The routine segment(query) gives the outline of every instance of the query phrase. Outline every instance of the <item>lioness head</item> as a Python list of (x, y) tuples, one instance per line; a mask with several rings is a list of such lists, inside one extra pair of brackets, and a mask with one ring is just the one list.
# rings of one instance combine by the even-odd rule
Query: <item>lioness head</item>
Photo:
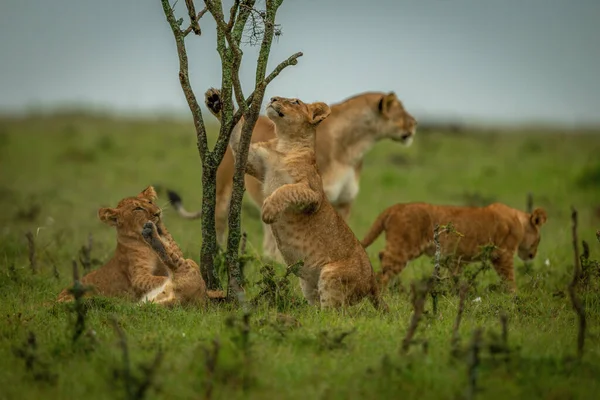
[(275, 124), (278, 128), (277, 135), (292, 138), (300, 137), (308, 132), (314, 132), (314, 128), (328, 116), (331, 111), (328, 105), (324, 103), (318, 102), (307, 104), (299, 100), (294, 98), (272, 97), (266, 108), (266, 114)]
[(538, 246), (541, 238), (540, 233), (540, 229), (547, 219), (547, 215), (544, 209), (540, 208), (536, 208), (529, 216), (528, 221), (524, 225), (524, 235), (518, 249), (518, 255), (521, 260), (525, 261), (533, 259), (536, 255)]
[(122, 199), (118, 204), (116, 208), (99, 208), (98, 215), (101, 221), (109, 225), (116, 227), (119, 232), (126, 234), (141, 234), (143, 227), (146, 222), (151, 221), (157, 224), (160, 220), (161, 214), (161, 210), (154, 202), (157, 197), (155, 189), (151, 186), (149, 186), (136, 196)]
[(417, 122), (415, 118), (405, 110), (403, 105), (394, 92), (383, 95), (378, 104), (378, 110), (382, 118), (380, 130), (382, 136), (402, 143), (407, 146), (411, 145), (416, 132)]

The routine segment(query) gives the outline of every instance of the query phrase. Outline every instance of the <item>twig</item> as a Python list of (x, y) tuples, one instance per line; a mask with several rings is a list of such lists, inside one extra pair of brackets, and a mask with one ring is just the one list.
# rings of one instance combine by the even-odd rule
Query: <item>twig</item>
[(80, 280), (79, 275), (77, 262), (73, 258), (72, 262), (73, 272), (73, 285), (70, 291), (74, 298), (74, 308), (76, 316), (75, 329), (74, 328), (73, 342), (76, 342), (85, 330), (86, 309), (83, 304), (82, 299), (86, 293), (89, 289), (83, 286)]
[(166, 18), (172, 30), (175, 39), (179, 61), (179, 79), (190, 110), (192, 112), (194, 123), (196, 129), (197, 145), (200, 156), (203, 163), (208, 150), (208, 145), (205, 127), (200, 107), (198, 103), (195, 95), (190, 85), (188, 69), (188, 59), (184, 40), (185, 36), (179, 27), (174, 15), (173, 10), (169, 4), (168, 0), (161, 0)]
[[(269, 85), (269, 83), (275, 79), (286, 67), (291, 66), (297, 65), (298, 59), (303, 56), (303, 52), (297, 52), (282, 62), (266, 77), (261, 85), (265, 88)], [(252, 92), (245, 102), (250, 106), (254, 99), (256, 95), (258, 88), (253, 92)], [(235, 114), (233, 120), (234, 126), (239, 120), (242, 116), (242, 109), (240, 108)]]
[(205, 357), (205, 369), (206, 373), (205, 382), (205, 400), (211, 400), (214, 387), (215, 374), (220, 347), (219, 341), (215, 338), (212, 343), (212, 349), (205, 347), (203, 349)]
[(465, 299), (470, 287), (469, 285), (463, 283), (460, 289), (459, 300), (459, 304), (457, 313), (454, 325), (453, 330), (451, 341), (451, 356), (456, 357), (460, 354), (459, 341), (460, 339), (459, 334), (459, 330), (464, 310)]
[(479, 354), (481, 349), (482, 334), (483, 332), (481, 328), (477, 328), (474, 333), (470, 348), (468, 364), (468, 385), (467, 389), (466, 398), (469, 400), (473, 399), (477, 391), (477, 385), (478, 369), (480, 362)]
[(38, 271), (36, 259), (34, 237), (31, 231), (28, 231), (25, 236), (26, 236), (28, 242), (29, 258), (30, 266), (33, 274), (36, 274)]
[(578, 317), (579, 324), (578, 327), (577, 352), (579, 359), (583, 356), (585, 338), (586, 322), (586, 317), (583, 304), (577, 296), (576, 291), (577, 284), (580, 278), (581, 273), (581, 269), (579, 264), (580, 260), (578, 242), (577, 227), (578, 223), (577, 219), (578, 215), (577, 210), (571, 206), (572, 231), (574, 255), (574, 264), (573, 277), (571, 282), (569, 285), (568, 290), (572, 306)]
[(115, 371), (116, 376), (122, 378), (125, 387), (127, 400), (143, 400), (151, 387), (155, 376), (163, 357), (163, 353), (161, 349), (158, 350), (152, 362), (148, 365), (140, 365), (139, 367), (142, 373), (140, 377), (135, 377), (132, 371), (127, 339), (125, 334), (114, 315), (110, 320), (119, 339), (119, 345), (121, 349), (123, 357), (123, 367)]
[(402, 342), (401, 352), (406, 353), (413, 342), (413, 338), (424, 311), (425, 301), (428, 293), (431, 288), (433, 279), (429, 278), (424, 281), (419, 282), (419, 289), (413, 281), (411, 284), (413, 312), (408, 330)]
[(93, 238), (91, 232), (88, 237), (88, 245), (83, 245), (80, 250), (79, 255), (79, 260), (83, 268), (84, 272), (90, 271), (92, 265), (91, 254), (93, 242)]
[(35, 334), (30, 330), (26, 342), (21, 347), (13, 348), (14, 355), (24, 360), (26, 371), (30, 373), (35, 381), (41, 381), (53, 384), (57, 381), (57, 375), (53, 373), (48, 362), (41, 360), (38, 353), (37, 340)]
[(526, 207), (527, 213), (531, 214), (533, 210), (533, 195), (530, 191), (527, 195), (527, 200)]
[(434, 228), (434, 232), (433, 239), (435, 246), (434, 266), (433, 277), (433, 288), (434, 288), (431, 292), (433, 307), (433, 314), (437, 316), (438, 297), (437, 299), (438, 294), (437, 287), (440, 281), (440, 266), (441, 250), (441, 246), (439, 238), (440, 230), (440, 225), (436, 224)]
[(130, 384), (132, 378), (131, 373), (129, 351), (127, 343), (127, 339), (123, 331), (116, 318), (113, 316), (110, 320), (117, 335), (119, 340), (119, 346), (122, 352), (123, 367), (120, 373), (125, 383), (125, 388), (128, 400), (133, 398), (133, 389)]
[(201, 30), (198, 22), (201, 18), (207, 11), (207, 8), (204, 8), (200, 13), (196, 14), (193, 0), (186, 0), (186, 7), (188, 11), (188, 15), (190, 19), (190, 24), (188, 28), (182, 33), (185, 38), (189, 33), (193, 31), (195, 35), (201, 36)]

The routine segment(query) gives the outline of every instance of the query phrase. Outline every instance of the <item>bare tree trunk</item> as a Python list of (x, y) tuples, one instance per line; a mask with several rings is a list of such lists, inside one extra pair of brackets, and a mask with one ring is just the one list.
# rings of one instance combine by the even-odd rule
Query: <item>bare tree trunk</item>
[[(258, 118), (266, 87), (285, 67), (297, 64), (297, 59), (302, 53), (295, 54), (277, 66), (274, 71), (265, 78), (268, 59), (274, 33), (279, 32), (275, 22), (276, 11), (284, 0), (266, 0), (266, 9), (259, 11), (254, 8), (256, 0), (235, 0), (229, 12), (229, 21), (225, 21), (221, 0), (204, 0), (206, 7), (200, 13), (196, 13), (193, 0), (185, 0), (190, 26), (184, 30), (180, 29), (182, 20), (177, 21), (168, 0), (161, 0), (166, 17), (175, 37), (180, 64), (179, 76), (181, 85), (194, 119), (198, 143), (198, 148), (203, 167), (202, 180), (203, 190), (202, 213), (202, 230), (203, 240), (200, 258), (201, 271), (209, 289), (217, 289), (221, 286), (214, 267), (214, 259), (217, 249), (215, 222), (216, 190), (216, 172), (226, 151), (231, 133), (235, 125), (244, 117), (239, 153), (236, 155), (233, 192), (230, 203), (229, 220), (229, 231), (226, 256), (229, 277), (228, 288), (228, 297), (233, 298), (233, 292), (241, 293), (242, 278), (239, 266), (239, 247), (241, 235), (241, 207), (244, 190), (244, 176), (252, 132)], [(184, 40), (189, 33), (201, 35), (199, 20), (208, 11), (217, 22), (217, 50), (221, 59), (222, 77), (220, 93), (222, 103), (220, 131), (212, 153), (208, 148), (205, 128), (198, 103), (190, 85), (188, 73), (188, 63)], [(249, 18), (251, 22), (251, 38), (262, 36), (262, 40), (256, 72), (255, 90), (247, 99), (242, 92), (239, 74), (242, 58), (240, 46)], [(234, 113), (233, 98), (234, 93), (239, 109)]]

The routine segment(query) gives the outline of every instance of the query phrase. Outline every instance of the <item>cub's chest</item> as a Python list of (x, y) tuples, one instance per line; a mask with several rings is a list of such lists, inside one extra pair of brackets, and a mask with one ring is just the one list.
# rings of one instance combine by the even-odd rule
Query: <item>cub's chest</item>
[(325, 193), (329, 201), (334, 205), (350, 203), (355, 199), (359, 191), (359, 183), (354, 168), (347, 166), (336, 168), (336, 169), (330, 173), (323, 177), (323, 184)]
[(278, 188), (282, 186), (282, 185), (294, 183), (294, 179), (282, 163), (274, 162), (267, 169), (265, 175), (265, 179), (263, 185), (263, 193), (265, 197), (269, 196), (272, 193)]

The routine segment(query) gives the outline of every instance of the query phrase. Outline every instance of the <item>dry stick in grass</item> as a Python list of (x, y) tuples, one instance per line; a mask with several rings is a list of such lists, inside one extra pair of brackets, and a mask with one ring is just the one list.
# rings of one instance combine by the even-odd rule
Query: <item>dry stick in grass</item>
[(212, 343), (212, 348), (204, 347), (203, 349), (205, 356), (205, 370), (206, 374), (205, 381), (205, 385), (204, 400), (211, 400), (214, 386), (215, 377), (214, 377), (217, 365), (217, 362), (220, 348), (220, 344), (218, 340), (214, 339)]
[(29, 256), (30, 266), (33, 274), (36, 274), (38, 270), (37, 265), (35, 250), (35, 246), (34, 237), (31, 231), (28, 231), (25, 236), (26, 236), (28, 243)]
[(459, 330), (464, 310), (464, 306), (467, 294), (469, 290), (470, 286), (464, 283), (463, 284), (460, 289), (459, 300), (459, 304), (457, 314), (454, 325), (453, 330), (451, 341), (451, 353), (452, 357), (458, 357), (460, 354), (460, 350), (459, 341), (460, 339), (459, 334)]
[(451, 222), (446, 225), (441, 226), (437, 224), (435, 225), (433, 239), (435, 245), (434, 266), (430, 290), (432, 298), (433, 308), (433, 314), (437, 316), (438, 302), (438, 290), (441, 279), (440, 275), (441, 261), (441, 252), (440, 233), (453, 234), (460, 236), (463, 235), (456, 230)]
[(440, 225), (436, 224), (434, 230), (433, 240), (435, 245), (435, 261), (433, 275), (433, 290), (431, 290), (432, 301), (433, 305), (433, 314), (437, 315), (438, 298), (438, 294), (437, 290), (439, 285), (440, 279), (440, 268), (441, 250), (441, 246), (439, 238), (440, 230), (441, 229)]
[(91, 255), (93, 240), (91, 232), (88, 236), (88, 244), (81, 247), (79, 254), (79, 260), (83, 268), (84, 272), (88, 272), (91, 268), (92, 264)]
[(402, 342), (401, 352), (406, 353), (410, 347), (410, 345), (414, 343), (413, 339), (424, 311), (424, 308), (427, 295), (431, 288), (433, 279), (431, 278), (419, 282), (419, 288), (413, 281), (411, 285), (413, 312), (408, 330)]
[(479, 354), (481, 349), (482, 343), (482, 339), (483, 331), (481, 328), (477, 328), (474, 332), (472, 341), (469, 347), (468, 374), (468, 385), (466, 394), (466, 398), (469, 400), (473, 399), (477, 391), (477, 386), (478, 368), (480, 363), (480, 359)]
[(73, 270), (73, 286), (70, 291), (74, 297), (74, 307), (76, 315), (75, 329), (74, 331), (73, 342), (76, 342), (83, 332), (85, 328), (85, 324), (86, 310), (83, 304), (82, 299), (85, 294), (87, 290), (80, 282), (77, 262), (73, 258), (72, 262)]
[(584, 348), (586, 324), (586, 319), (584, 307), (576, 293), (577, 284), (579, 281), (581, 274), (579, 250), (577, 229), (578, 221), (577, 219), (578, 215), (577, 210), (571, 206), (572, 231), (574, 255), (574, 268), (572, 281), (569, 285), (568, 290), (572, 306), (578, 317), (579, 324), (577, 346), (577, 351), (578, 357), (582, 357)]
[(126, 335), (113, 315), (110, 320), (119, 338), (119, 345), (121, 348), (123, 356), (123, 366), (122, 370), (117, 372), (122, 378), (124, 383), (127, 397), (130, 400), (143, 400), (146, 396), (148, 390), (152, 386), (155, 375), (162, 360), (163, 354), (162, 350), (158, 350), (152, 362), (148, 365), (141, 365), (142, 377), (137, 377), (132, 374), (128, 345)]
[(530, 191), (527, 195), (526, 209), (527, 213), (531, 214), (533, 210), (533, 196), (531, 192)]

